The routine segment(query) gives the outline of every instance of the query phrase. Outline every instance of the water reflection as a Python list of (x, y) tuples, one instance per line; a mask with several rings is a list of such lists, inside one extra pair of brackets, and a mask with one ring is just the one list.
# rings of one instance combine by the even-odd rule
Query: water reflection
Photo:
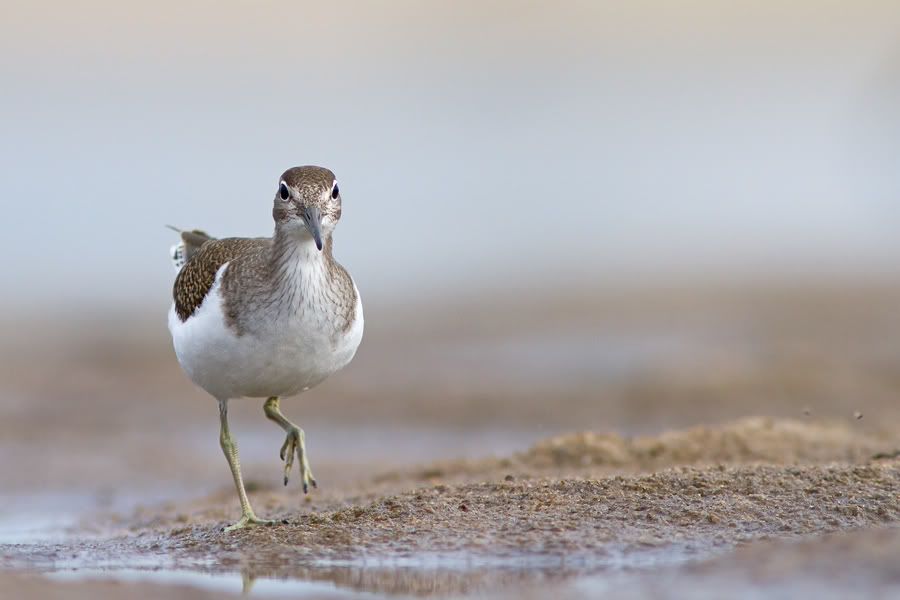
[(166, 560), (97, 561), (97, 555), (82, 560), (57, 563), (58, 570), (50, 570), (45, 573), (50, 579), (67, 581), (108, 580), (127, 582), (149, 582), (166, 585), (182, 584), (207, 589), (263, 597), (271, 595), (307, 596), (337, 598), (392, 598), (409, 596), (426, 597), (479, 597), (502, 591), (504, 595), (515, 595), (530, 590), (563, 586), (586, 586), (599, 592), (612, 580), (621, 581), (640, 580), (650, 572), (695, 561), (710, 554), (675, 545), (643, 551), (621, 552), (613, 548), (599, 554), (564, 556), (539, 555), (492, 556), (463, 554), (428, 554), (364, 558), (342, 561), (315, 561), (310, 565), (283, 564), (243, 566), (239, 571), (225, 571), (222, 564), (195, 565), (196, 569), (175, 568)]

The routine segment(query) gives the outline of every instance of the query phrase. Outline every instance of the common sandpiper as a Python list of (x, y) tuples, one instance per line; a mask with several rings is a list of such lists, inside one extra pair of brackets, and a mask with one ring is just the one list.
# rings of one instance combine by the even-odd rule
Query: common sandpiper
[(284, 462), (284, 482), (287, 486), (296, 454), (304, 493), (317, 484), (309, 465), (303, 430), (285, 417), (280, 410), (279, 400), (306, 391), (352, 361), (363, 335), (363, 313), (359, 292), (349, 273), (333, 257), (333, 232), (341, 216), (341, 195), (334, 173), (322, 167), (305, 166), (288, 169), (279, 179), (273, 203), (274, 235), (270, 237), (213, 239), (201, 230), (181, 231), (181, 241), (170, 250), (177, 273), (168, 321), (177, 359), (189, 378), (218, 401), (220, 418), (220, 445), (228, 461), (241, 505), (242, 518), (225, 531), (275, 523), (255, 516), (243, 483), (237, 447), (228, 427), (228, 402), (238, 397), (264, 398), (264, 415), (284, 429), (287, 435), (279, 455)]

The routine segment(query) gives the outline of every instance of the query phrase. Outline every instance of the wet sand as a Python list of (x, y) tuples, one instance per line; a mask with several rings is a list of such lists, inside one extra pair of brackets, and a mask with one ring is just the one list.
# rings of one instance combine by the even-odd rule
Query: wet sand
[[(900, 522), (900, 461), (893, 456), (900, 440), (889, 435), (862, 434), (847, 426), (754, 418), (715, 428), (701, 428), (630, 440), (612, 435), (576, 434), (545, 440), (527, 451), (506, 458), (448, 462), (382, 474), (357, 491), (353, 485), (312, 498), (298, 510), (296, 494), (274, 489), (255, 489), (251, 499), (262, 513), (285, 520), (285, 524), (224, 535), (220, 527), (239, 516), (227, 491), (199, 500), (148, 509), (92, 525), (99, 538), (7, 547), (3, 559), (8, 568), (50, 572), (73, 567), (85, 570), (149, 567), (219, 573), (241, 572), (245, 578), (323, 580), (345, 589), (393, 594), (467, 594), (531, 584), (562, 585), (569, 579), (702, 562), (670, 577), (695, 578), (714, 572), (718, 578), (746, 566), (769, 572), (786, 563), (760, 561), (750, 549), (725, 561), (701, 563), (750, 542), (804, 540), (821, 534), (884, 527)], [(875, 565), (879, 576), (891, 574)], [(392, 576), (399, 567), (406, 575)]]
[[(122, 325), (118, 330), (54, 332), (3, 350), (0, 440), (3, 507), (0, 512), (0, 596), (22, 598), (104, 594), (117, 599), (156, 594), (201, 598), (253, 589), (254, 595), (340, 597), (363, 592), (402, 595), (677, 597), (682, 590), (752, 596), (755, 589), (838, 592), (896, 590), (900, 509), (900, 321), (893, 316), (900, 294), (890, 288), (864, 288), (851, 293), (783, 291), (678, 295), (564, 299), (540, 322), (527, 304), (486, 313), (458, 311), (455, 322), (393, 330), (375, 324), (353, 369), (285, 407), (304, 426), (321, 489), (303, 498), (295, 484), (282, 488), (277, 453), (284, 435), (263, 419), (257, 402), (235, 403), (235, 428), (256, 512), (288, 521), (278, 526), (223, 535), (220, 528), (238, 518), (237, 503), (219, 450), (214, 403), (186, 384), (157, 325)], [(828, 565), (839, 566), (849, 575), (841, 580)]]

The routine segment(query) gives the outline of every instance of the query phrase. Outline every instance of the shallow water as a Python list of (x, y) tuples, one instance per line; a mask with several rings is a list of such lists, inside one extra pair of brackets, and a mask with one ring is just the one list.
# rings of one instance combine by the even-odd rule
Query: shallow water
[(296, 597), (313, 596), (317, 598), (383, 598), (388, 596), (380, 594), (342, 590), (335, 584), (326, 582), (258, 578), (253, 580), (242, 574), (224, 574), (182, 570), (158, 570), (124, 569), (109, 570), (97, 569), (60, 570), (46, 575), (56, 581), (111, 580), (126, 583), (147, 582), (168, 585), (186, 585), (220, 592), (243, 593), (257, 597), (278, 596), (291, 596)]
[(462, 553), (446, 554), (426, 554), (390, 558), (370, 556), (352, 560), (315, 560), (305, 567), (307, 577), (286, 579), (257, 576), (250, 572), (225, 572), (176, 568), (162, 561), (156, 563), (136, 558), (130, 567), (128, 561), (90, 566), (79, 560), (63, 561), (44, 573), (48, 578), (58, 581), (80, 581), (109, 580), (128, 583), (147, 582), (168, 585), (184, 584), (209, 590), (248, 594), (261, 597), (271, 596), (355, 598), (397, 598), (410, 595), (477, 596), (524, 584), (541, 585), (564, 583), (567, 587), (593, 593), (614, 589), (613, 583), (638, 580), (652, 570), (681, 565), (707, 557), (711, 553), (676, 545), (637, 552), (618, 552), (612, 549), (602, 557), (590, 555), (564, 557), (527, 555), (495, 557)]

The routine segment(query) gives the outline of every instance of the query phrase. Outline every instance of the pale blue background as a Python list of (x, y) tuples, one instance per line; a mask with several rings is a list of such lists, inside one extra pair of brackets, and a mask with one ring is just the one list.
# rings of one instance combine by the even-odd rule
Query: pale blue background
[(344, 218), (336, 234), (336, 255), (351, 269), (368, 300), (390, 302), (402, 292), (474, 294), (497, 286), (600, 285), (626, 279), (723, 276), (896, 274), (900, 256), (900, 4), (894, 2), (795, 2), (343, 3), (240, 2), (74, 3), (3, 2), (0, 19), (0, 143), (4, 301), (25, 310), (74, 299), (98, 306), (166, 306), (172, 275), (166, 256), (173, 235), (162, 224), (205, 228), (217, 235), (267, 235), (271, 229), (270, 204), (280, 171), (295, 164), (318, 163), (337, 171), (344, 197)]

